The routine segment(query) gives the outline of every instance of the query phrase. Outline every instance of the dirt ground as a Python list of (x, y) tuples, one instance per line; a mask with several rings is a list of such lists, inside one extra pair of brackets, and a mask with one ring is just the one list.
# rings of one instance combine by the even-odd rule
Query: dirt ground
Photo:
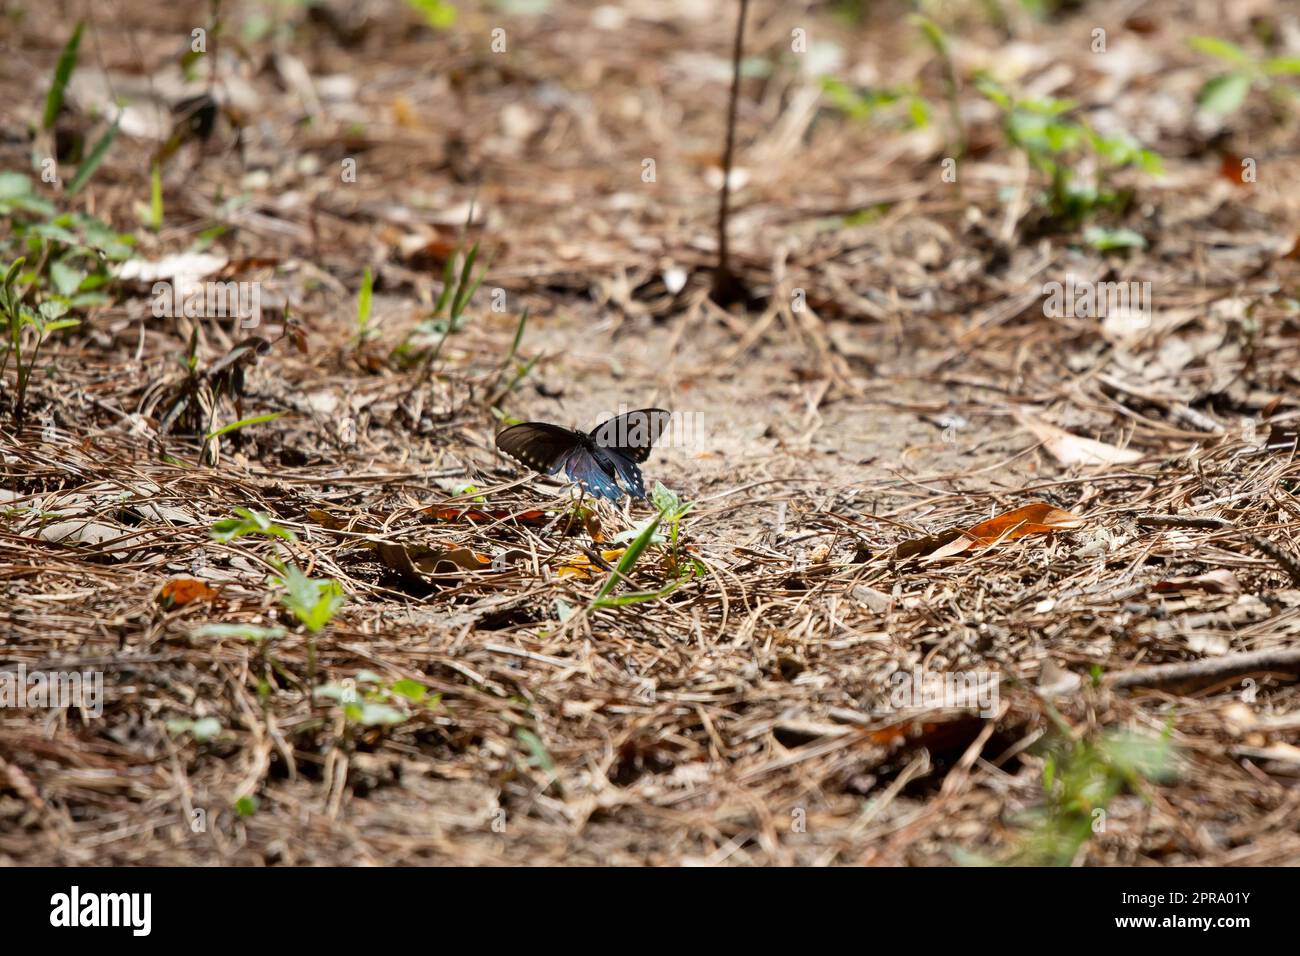
[[(40, 203), (0, 205), (5, 262), (29, 255), (28, 303), (52, 300), (56, 260), (108, 278), (42, 346), (23, 405), (12, 363), (0, 384), (0, 669), (103, 676), (102, 714), (85, 707), (0, 707), (0, 861), (27, 864), (1300, 864), (1300, 463), (1295, 452), (1300, 411), (1300, 76), (1256, 64), (1300, 57), (1300, 8), (1255, 0), (919, 4), (947, 38), (941, 56), (906, 3), (751, 3), (745, 35), (728, 232), (739, 296), (711, 298), (736, 2), (463, 2), (446, 28), (401, 2), (223, 3), (157, 3), (93, 4), (57, 125), (42, 129), (46, 92), (81, 5), (4, 3), (0, 26), (1, 168), (28, 176)], [(503, 421), (540, 420), (587, 428), (622, 409), (653, 406), (679, 415), (643, 470), (694, 506), (604, 590), (655, 505), (584, 501), (560, 481), (531, 477), (492, 443)], [(1158, 171), (1076, 144), (1057, 163), (1117, 194), (1073, 217), (1048, 208), (1051, 175), (1010, 134), (984, 74), (1026, 101), (1071, 100), (1063, 116), (1107, 137), (1125, 133), (1160, 157)], [(156, 315), (155, 281), (254, 283), (261, 317)], [(484, 280), (450, 328), (437, 308), (447, 266), (473, 242)], [(1135, 283), (1143, 306), (1104, 315), (1053, 298), (1072, 283)], [(285, 604), (287, 566), (346, 596), (331, 618), (306, 620)], [(898, 700), (907, 675), (978, 678), (993, 700)], [(1225, 70), (1251, 76), (1239, 106), (1208, 109), (1206, 85)], [(104, 161), (71, 196), (66, 185), (116, 112), (125, 107)], [(287, 534), (220, 534), (239, 507)], [(107, 240), (64, 212), (89, 215), (131, 239), (94, 261)], [(1190, 38), (1217, 37), (1250, 52), (1246, 67)], [(358, 302), (368, 269), (374, 285), (369, 325), (358, 331)], [(53, 151), (60, 183), (39, 175)]]

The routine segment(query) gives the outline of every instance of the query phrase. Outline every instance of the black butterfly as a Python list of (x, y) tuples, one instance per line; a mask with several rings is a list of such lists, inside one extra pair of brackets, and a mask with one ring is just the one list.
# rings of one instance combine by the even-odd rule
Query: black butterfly
[(658, 440), (671, 417), (670, 411), (652, 408), (628, 412), (602, 423), (588, 433), (545, 422), (527, 422), (508, 427), (496, 436), (497, 447), (526, 466), (550, 476), (562, 471), (592, 494), (616, 501), (626, 492), (637, 498), (645, 498), (644, 481), (638, 465), (647, 461), (654, 442)]

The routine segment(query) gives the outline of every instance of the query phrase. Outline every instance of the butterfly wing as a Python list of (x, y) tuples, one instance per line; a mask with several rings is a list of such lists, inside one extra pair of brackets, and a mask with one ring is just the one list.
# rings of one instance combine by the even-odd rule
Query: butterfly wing
[(598, 454), (603, 455), (616, 472), (629, 494), (636, 498), (645, 498), (644, 480), (640, 469), (635, 461), (620, 450), (612, 449), (598, 449)]
[[(660, 437), (671, 419), (671, 412), (662, 409), (650, 408), (627, 412), (600, 424), (590, 432), (590, 436), (600, 448), (617, 453), (628, 460), (629, 465), (643, 463), (648, 459), (653, 445)], [(620, 467), (619, 472), (626, 477), (626, 473)]]
[(623, 492), (614, 479), (615, 468), (611, 465), (608, 466), (586, 448), (578, 447), (566, 455), (565, 470), (568, 476), (579, 483), (591, 494), (617, 502), (622, 497)]
[(569, 456), (573, 451), (581, 449), (582, 434), (558, 425), (541, 422), (527, 422), (508, 427), (496, 436), (496, 445), (503, 452), (527, 467), (548, 475), (554, 475), (565, 466)]

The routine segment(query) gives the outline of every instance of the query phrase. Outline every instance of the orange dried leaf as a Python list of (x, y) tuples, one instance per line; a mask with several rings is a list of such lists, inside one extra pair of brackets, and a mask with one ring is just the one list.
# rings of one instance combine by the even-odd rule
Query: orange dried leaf
[(975, 525), (968, 529), (954, 528), (938, 534), (900, 543), (895, 550), (895, 557), (901, 560), (913, 557), (925, 557), (932, 560), (958, 556), (978, 546), (986, 546), (999, 541), (1012, 540), (1033, 534), (1041, 534), (1077, 529), (1086, 522), (1078, 516), (1043, 502), (1034, 502)]
[(161, 589), (158, 598), (161, 605), (167, 609), (179, 607), (197, 600), (212, 601), (219, 592), (198, 579), (178, 578), (165, 583)]
[(521, 524), (544, 524), (551, 516), (540, 510), (530, 510), (514, 513), (506, 509), (485, 509), (458, 507), (434, 506), (424, 510), (434, 521), (475, 523), (508, 520)]
[(972, 536), (988, 543), (996, 539), (1011, 540), (1033, 534), (1050, 533), (1056, 531), (1077, 529), (1085, 523), (1083, 518), (1043, 502), (1035, 502), (975, 525), (967, 532)]
[[(586, 554), (579, 554), (564, 560), (556, 569), (556, 577), (567, 577), (572, 576), (586, 579), (606, 574), (605, 570), (597, 566)], [(626, 549), (622, 548), (613, 550), (604, 550), (600, 552), (601, 558), (608, 564), (613, 565), (621, 558)]]

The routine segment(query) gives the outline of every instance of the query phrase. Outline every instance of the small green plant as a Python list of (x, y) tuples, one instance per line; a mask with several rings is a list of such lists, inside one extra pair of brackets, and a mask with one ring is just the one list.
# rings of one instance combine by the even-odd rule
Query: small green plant
[(198, 719), (176, 719), (166, 721), (165, 726), (169, 734), (175, 737), (187, 732), (197, 743), (205, 743), (215, 738), (223, 729), (220, 721), (212, 716)]
[(279, 577), (274, 580), (285, 589), (279, 600), (308, 631), (314, 634), (319, 633), (329, 622), (337, 611), (346, 601), (346, 596), (339, 582), (329, 578), (317, 579), (308, 577), (291, 563), (283, 566)]
[(683, 570), (682, 563), (683, 551), (680, 545), (680, 529), (681, 521), (694, 506), (693, 502), (683, 502), (679, 496), (661, 483), (657, 481), (649, 497), (669, 528), (667, 544), (670, 562), (679, 573), (704, 573), (704, 567), (697, 561), (691, 558)]
[(62, 317), (67, 310), (67, 305), (53, 299), (43, 302), (34, 310), (22, 302), (28, 289), (18, 292), (16, 285), (25, 260), (20, 257), (10, 265), (0, 286), (0, 320), (7, 335), (0, 357), (0, 377), (4, 376), (12, 355), (16, 371), (16, 384), (12, 407), (15, 420), (21, 422), (24, 418), (28, 387), (42, 345), (53, 332), (79, 325), (79, 320)]
[(1295, 100), (1296, 89), (1279, 82), (1280, 77), (1300, 75), (1300, 57), (1290, 56), (1261, 59), (1253, 56), (1243, 48), (1229, 41), (1207, 36), (1198, 36), (1188, 39), (1189, 45), (1196, 50), (1225, 62), (1229, 69), (1210, 78), (1201, 88), (1197, 97), (1197, 105), (1206, 112), (1223, 115), (1232, 113), (1240, 108), (1253, 88), (1261, 90), (1272, 100), (1280, 105), (1286, 100)]
[(890, 125), (900, 125), (906, 128), (923, 128), (929, 125), (931, 114), (930, 106), (914, 87), (885, 87), (874, 89), (853, 86), (839, 79), (827, 76), (820, 79), (822, 91), (830, 105), (855, 121), (882, 118)]
[(1144, 782), (1166, 782), (1173, 777), (1174, 753), (1170, 737), (1171, 727), (1159, 737), (1122, 732), (1108, 732), (1095, 739), (1074, 740), (1060, 734), (1044, 747), (1043, 805), (1027, 815), (1027, 828), (1012, 862), (1023, 865), (1069, 866), (1083, 845), (1097, 832), (1104, 832), (1111, 801), (1125, 790), (1141, 794)]
[(80, 324), (70, 313), (112, 301), (102, 290), (112, 281), (109, 264), (130, 257), (132, 238), (118, 234), (96, 218), (78, 213), (59, 213), (52, 202), (35, 192), (30, 176), (14, 171), (0, 172), (0, 215), (8, 228), (0, 231), (0, 255), (17, 257), (6, 272), (0, 300), (0, 376), (12, 358), (18, 373), (11, 407), (17, 420), (21, 420), (26, 408), (28, 389), (38, 354), (53, 333)]
[[(63, 48), (57, 62), (45, 103), (42, 120), (42, 130), (48, 137), (53, 135), (55, 125), (62, 108), (67, 88), (77, 64), (79, 50), (85, 23), (79, 22)], [(82, 158), (73, 178), (66, 186), (67, 195), (74, 195), (83, 187), (103, 161), (119, 130), (119, 121), (115, 119), (89, 152)], [(38, 155), (34, 155), (35, 164), (39, 166), (43, 159)]]
[(216, 541), (225, 543), (246, 535), (257, 534), (289, 541), (296, 541), (296, 535), (290, 530), (282, 527), (260, 513), (240, 507), (234, 507), (237, 517), (218, 520), (213, 524), (210, 534)]
[[(707, 570), (698, 559), (687, 557), (680, 544), (680, 521), (691, 510), (692, 504), (682, 502), (678, 496), (660, 483), (656, 483), (650, 497), (658, 512), (641, 529), (618, 536), (614, 540), (631, 539), (613, 572), (604, 583), (593, 602), (592, 607), (606, 608), (646, 602), (663, 597)], [(624, 582), (644, 553), (652, 545), (665, 547), (666, 564), (677, 579), (658, 591), (613, 594), (619, 583)], [(667, 537), (660, 533), (660, 527), (666, 524), (668, 528)]]
[[(279, 601), (312, 636), (325, 628), (338, 610), (347, 601), (346, 593), (338, 582), (329, 578), (318, 579), (307, 577), (294, 563), (275, 557), (270, 560), (278, 573), (271, 581), (284, 589)], [(297, 539), (293, 532), (277, 524), (266, 516), (252, 510), (236, 507), (236, 517), (216, 521), (209, 532), (215, 540), (225, 543), (249, 535), (257, 535), (294, 543)]]
[(489, 407), (498, 408), (501, 401), (511, 394), (535, 367), (541, 356), (536, 356), (526, 361), (515, 361), (525, 332), (530, 312), (526, 307), (522, 313), (510, 348), (497, 374), (494, 384), (499, 386), (509, 367), (514, 364), (514, 373), (511, 379), (495, 391), (488, 402)]
[(487, 499), (484, 495), (480, 494), (480, 489), (472, 483), (460, 483), (453, 486), (452, 493), (454, 498), (469, 496), (471, 501), (478, 503), (486, 503)]
[(82, 189), (106, 157), (108, 151), (118, 134), (120, 126), (120, 119), (115, 119), (83, 159), (66, 187), (66, 192), (68, 196), (74, 195)]
[(72, 34), (62, 50), (56, 65), (50, 89), (47, 95), (43, 115), (42, 128), (46, 131), (53, 129), (62, 106), (67, 86), (76, 67), (78, 52), (84, 28), (84, 22), (78, 22)]
[[(447, 261), (444, 271), (442, 291), (430, 314), (413, 329), (404, 342), (395, 349), (394, 356), (401, 364), (410, 365), (419, 360), (422, 367), (421, 383), (426, 381), (449, 336), (463, 328), (468, 320), (464, 315), (465, 309), (486, 275), (486, 269), (475, 278), (473, 272), (480, 246), (476, 241), (463, 256), (459, 247)], [(419, 349), (412, 340), (439, 335), (432, 349)], [(462, 263), (460, 269), (456, 268), (458, 260)]]
[[(1023, 151), (1035, 169), (1047, 176), (1050, 183), (1044, 199), (1052, 220), (1067, 228), (1072, 228), (1103, 209), (1118, 209), (1126, 205), (1129, 197), (1110, 188), (1107, 182), (1108, 170), (1135, 167), (1149, 173), (1160, 173), (1162, 164), (1158, 155), (1123, 135), (1103, 136), (1084, 122), (1070, 119), (1066, 114), (1075, 107), (1072, 102), (1055, 99), (1019, 99), (985, 74), (978, 78), (976, 85), (980, 92), (1002, 111), (1004, 135), (1012, 146)], [(1087, 152), (1101, 161), (1093, 181), (1082, 181), (1076, 176), (1075, 164)]]
[(410, 679), (403, 679), (387, 684), (377, 675), (370, 671), (360, 671), (354, 678), (340, 682), (333, 682), (316, 687), (312, 696), (317, 700), (331, 701), (340, 705), (349, 724), (365, 727), (390, 726), (405, 722), (417, 709), (436, 710), (441, 706), (441, 694), (431, 693), (429, 687)]
[(966, 152), (966, 137), (961, 117), (959, 101), (960, 87), (955, 65), (951, 53), (949, 39), (936, 22), (921, 14), (914, 14), (912, 20), (936, 54), (943, 66), (945, 90), (952, 129), (953, 148), (958, 158)]

